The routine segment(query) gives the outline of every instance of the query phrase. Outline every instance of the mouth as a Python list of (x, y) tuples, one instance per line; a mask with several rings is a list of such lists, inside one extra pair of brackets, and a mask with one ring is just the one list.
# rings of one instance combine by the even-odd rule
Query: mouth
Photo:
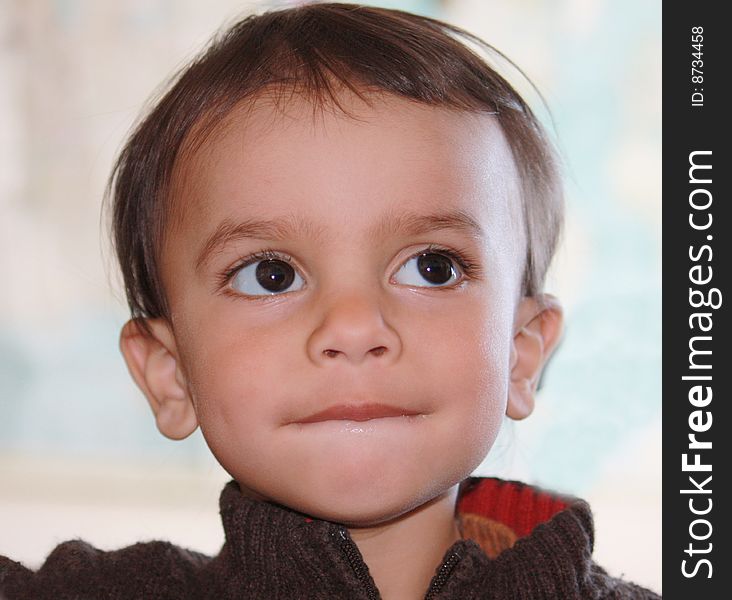
[(416, 416), (421, 413), (414, 411), (399, 407), (381, 404), (362, 404), (360, 405), (339, 405), (333, 406), (296, 421), (297, 424), (304, 424), (317, 423), (327, 421), (355, 421), (359, 422), (394, 417), (405, 417)]

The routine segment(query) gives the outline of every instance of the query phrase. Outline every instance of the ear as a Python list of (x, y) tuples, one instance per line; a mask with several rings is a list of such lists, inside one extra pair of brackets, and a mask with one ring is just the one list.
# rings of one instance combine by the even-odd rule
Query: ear
[(536, 389), (543, 368), (560, 339), (563, 326), (563, 312), (557, 299), (548, 294), (536, 297), (528, 297), (521, 300), (516, 315), (510, 361), (510, 378), (506, 415), (516, 421), (527, 417), (534, 410)]
[(120, 337), (120, 348), (130, 373), (138, 386), (146, 397), (153, 411), (159, 431), (168, 438), (179, 440), (188, 436), (197, 428), (198, 424), (193, 404), (187, 389), (184, 377), (178, 362), (174, 335), (168, 323), (163, 319), (147, 319), (151, 333), (146, 332), (137, 320), (133, 320), (127, 322), (122, 329)]

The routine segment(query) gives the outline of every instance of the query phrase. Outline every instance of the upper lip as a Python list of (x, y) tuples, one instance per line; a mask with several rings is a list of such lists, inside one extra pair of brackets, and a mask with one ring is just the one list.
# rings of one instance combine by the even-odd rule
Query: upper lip
[(297, 423), (305, 424), (333, 420), (366, 421), (372, 419), (388, 417), (411, 416), (421, 414), (417, 412), (399, 407), (376, 403), (369, 404), (347, 405), (335, 405), (298, 420)]

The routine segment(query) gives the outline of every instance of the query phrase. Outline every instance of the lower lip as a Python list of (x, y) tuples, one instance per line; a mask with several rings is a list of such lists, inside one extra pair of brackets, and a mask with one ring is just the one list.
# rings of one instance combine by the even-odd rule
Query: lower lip
[(426, 420), (427, 414), (419, 414), (417, 415), (406, 415), (386, 417), (379, 417), (366, 420), (356, 420), (338, 419), (321, 421), (309, 423), (293, 423), (299, 430), (318, 431), (324, 431), (348, 434), (367, 434), (392, 428), (411, 427)]

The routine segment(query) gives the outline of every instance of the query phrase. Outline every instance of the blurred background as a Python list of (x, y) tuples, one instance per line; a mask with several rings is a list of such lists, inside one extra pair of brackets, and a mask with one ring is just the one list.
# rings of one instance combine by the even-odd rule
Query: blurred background
[[(100, 211), (106, 178), (126, 133), (154, 91), (201, 48), (217, 28), (251, 12), (298, 3), (176, 0), (6, 0), (0, 4), (0, 378), (0, 552), (36, 568), (56, 543), (79, 536), (106, 550), (146, 539), (160, 538), (213, 554), (223, 541), (216, 502), (227, 476), (211, 457), (199, 433), (180, 443), (159, 435), (144, 398), (131, 382), (117, 347), (118, 331), (128, 316)], [(535, 414), (525, 422), (508, 424), (479, 473), (521, 479), (588, 499), (596, 516), (596, 559), (611, 572), (661, 590), (660, 201), (661, 0), (397, 0), (364, 3), (404, 9), (448, 20), (481, 36), (517, 63), (542, 92), (551, 110), (551, 119), (525, 82), (509, 73), (509, 77), (533, 102), (557, 137), (567, 172), (568, 224), (547, 290), (561, 297), (566, 310), (566, 336), (545, 377)]]

